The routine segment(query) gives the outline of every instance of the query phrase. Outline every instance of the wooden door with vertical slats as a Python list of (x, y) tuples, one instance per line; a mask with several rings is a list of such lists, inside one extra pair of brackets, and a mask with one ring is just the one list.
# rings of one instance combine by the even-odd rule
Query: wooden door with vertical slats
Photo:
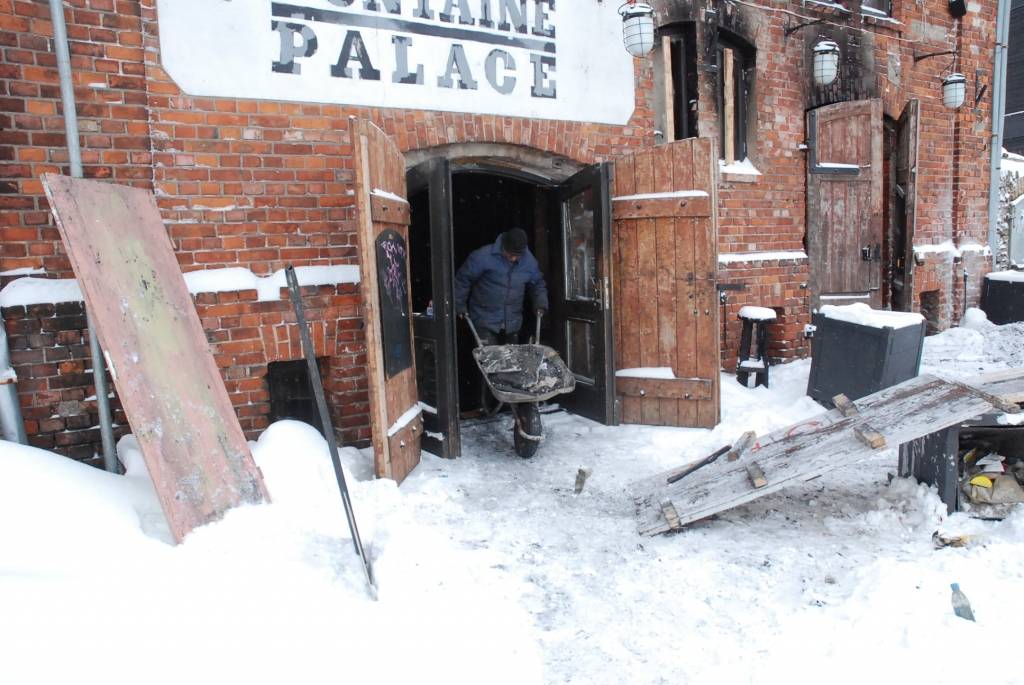
[(367, 121), (351, 118), (350, 133), (355, 169), (355, 184), (357, 239), (361, 276), (360, 280), (365, 328), (372, 440), (374, 451), (375, 474), (401, 482), (419, 462), (422, 431), (422, 418), (418, 398), (413, 340), (411, 295), (409, 286), (408, 231), (411, 214), (407, 199), (404, 159), (394, 142), (381, 130)]
[(836, 103), (821, 107), (807, 113), (808, 146), (807, 183), (807, 248), (810, 266), (810, 287), (813, 305), (864, 302), (875, 308), (882, 307), (882, 272), (881, 247), (883, 239), (883, 196), (882, 104), (879, 99)]
[(712, 138), (693, 138), (655, 147), (617, 160), (614, 165), (613, 224), (615, 382), (620, 422), (654, 425), (712, 427), (719, 422), (719, 310), (717, 298), (717, 268), (716, 155)]

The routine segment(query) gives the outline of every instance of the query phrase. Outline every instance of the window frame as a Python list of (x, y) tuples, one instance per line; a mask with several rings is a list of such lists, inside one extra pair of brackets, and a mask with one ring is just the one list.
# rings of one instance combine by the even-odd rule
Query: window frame
[[(754, 98), (754, 81), (756, 77), (756, 49), (751, 45), (737, 36), (720, 32), (717, 49), (717, 73), (716, 94), (718, 109), (718, 125), (720, 157), (727, 162), (740, 161), (750, 156), (750, 120)], [(725, 50), (731, 50), (733, 61), (733, 129), (732, 134), (733, 160), (726, 159), (725, 92)]]

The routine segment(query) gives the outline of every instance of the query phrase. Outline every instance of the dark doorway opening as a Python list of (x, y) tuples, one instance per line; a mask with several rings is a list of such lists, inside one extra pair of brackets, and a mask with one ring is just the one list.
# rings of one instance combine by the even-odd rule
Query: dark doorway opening
[[(266, 378), (270, 397), (270, 422), (287, 419), (302, 421), (313, 426), (323, 435), (323, 429), (311, 387), (306, 360), (269, 362)], [(322, 378), (324, 375), (325, 359), (321, 358), (317, 361)]]
[[(501, 233), (516, 226), (527, 232), (529, 248), (537, 258), (550, 290), (552, 278), (549, 243), (553, 237), (548, 230), (553, 190), (540, 184), (503, 175), (473, 171), (452, 173), (451, 238), (453, 267), (457, 271), (472, 252), (480, 247), (493, 244)], [(412, 297), (414, 311), (426, 315), (438, 294), (433, 292), (431, 237), (429, 228), (429, 193), (424, 189), (410, 195), (412, 218), (410, 238)], [(475, 413), (481, 408), (482, 382), (471, 352), (475, 344), (467, 326), (461, 321), (456, 323), (459, 412), (464, 415)], [(434, 385), (436, 357), (445, 351), (418, 348), (417, 370), (422, 393), (430, 395), (430, 388)], [(535, 317), (527, 305), (519, 340), (524, 341), (535, 331)]]

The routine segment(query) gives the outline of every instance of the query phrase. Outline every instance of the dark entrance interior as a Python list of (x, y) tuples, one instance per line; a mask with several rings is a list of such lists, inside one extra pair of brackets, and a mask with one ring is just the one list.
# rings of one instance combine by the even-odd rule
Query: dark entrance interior
[[(306, 360), (270, 362), (266, 376), (270, 398), (270, 422), (286, 419), (298, 420), (312, 425), (323, 435), (323, 429), (311, 388)], [(322, 378), (324, 375), (324, 359), (320, 358), (318, 362)]]
[[(550, 240), (560, 235), (558, 229), (549, 234), (548, 227), (555, 218), (551, 216), (554, 189), (509, 176), (475, 171), (453, 172), (451, 207), (453, 268), (457, 270), (473, 250), (493, 243), (501, 233), (514, 227), (521, 227), (529, 236), (529, 248), (538, 259), (550, 292), (551, 286)], [(427, 189), (411, 193), (410, 263), (413, 312), (426, 314), (434, 299), (429, 222), (429, 195)], [(459, 411), (464, 415), (476, 412), (481, 404), (481, 380), (471, 353), (474, 343), (471, 333), (462, 321), (456, 324)], [(434, 366), (437, 352), (421, 353), (417, 357), (417, 374), (421, 389), (431, 396), (429, 389), (435, 382)], [(531, 311), (526, 313), (521, 334), (523, 341), (534, 332), (535, 319)], [(550, 336), (542, 331), (542, 339)]]

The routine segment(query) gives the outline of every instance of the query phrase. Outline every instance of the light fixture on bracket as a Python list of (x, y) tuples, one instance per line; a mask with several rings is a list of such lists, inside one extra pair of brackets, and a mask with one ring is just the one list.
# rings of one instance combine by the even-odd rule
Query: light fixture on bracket
[(950, 109), (958, 109), (964, 102), (966, 94), (966, 77), (961, 72), (955, 72), (957, 52), (952, 50), (921, 54), (914, 54), (914, 63), (933, 57), (947, 55), (952, 55), (954, 59), (949, 68), (951, 72), (942, 79), (943, 105)]
[(622, 18), (623, 27), (623, 40), (626, 51), (634, 57), (644, 57), (652, 51), (654, 46), (654, 8), (645, 2), (638, 2), (634, 0), (630, 0), (619, 7), (618, 11)]
[[(837, 42), (820, 35), (818, 40), (812, 48), (813, 57), (812, 68), (812, 74), (815, 85), (820, 86), (827, 86), (834, 82), (838, 75), (840, 49)], [(789, 24), (787, 18), (787, 24), (784, 28), (784, 37), (788, 38), (793, 33), (805, 27), (826, 23), (827, 19), (818, 19), (793, 25)]]

